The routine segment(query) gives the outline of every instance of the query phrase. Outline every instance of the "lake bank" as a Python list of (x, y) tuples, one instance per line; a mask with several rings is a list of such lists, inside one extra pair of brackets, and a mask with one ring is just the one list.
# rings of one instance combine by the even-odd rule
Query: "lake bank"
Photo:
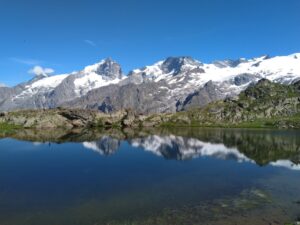
[(230, 121), (224, 120), (214, 121), (208, 118), (197, 119), (195, 116), (199, 110), (180, 112), (173, 114), (168, 113), (164, 114), (143, 115), (135, 113), (129, 110), (124, 110), (116, 113), (106, 114), (97, 111), (89, 110), (83, 110), (79, 109), (75, 110), (65, 109), (51, 109), (47, 110), (28, 110), (5, 113), (0, 114), (0, 133), (9, 133), (19, 129), (35, 129), (39, 130), (48, 129), (64, 129), (69, 130), (77, 128), (83, 129), (84, 128), (124, 128), (129, 127), (137, 129), (141, 128), (162, 127), (199, 127), (234, 128), (265, 128), (288, 129), (300, 129), (300, 115), (296, 114), (288, 117), (259, 118), (248, 121)]

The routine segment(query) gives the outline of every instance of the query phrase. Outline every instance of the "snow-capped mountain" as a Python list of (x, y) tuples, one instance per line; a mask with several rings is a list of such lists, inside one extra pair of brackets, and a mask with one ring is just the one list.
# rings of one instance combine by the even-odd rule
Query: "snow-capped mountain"
[(63, 103), (85, 95), (90, 90), (111, 84), (116, 84), (125, 78), (122, 72), (120, 65), (111, 59), (109, 58), (97, 63), (86, 67), (82, 70), (77, 72), (73, 72), (69, 74), (63, 74), (51, 76), (43, 75), (37, 76), (28, 82), (21, 84), (19, 89), (7, 97), (6, 99), (2, 97), (0, 89), (0, 97), (3, 102), (0, 107), (3, 110), (8, 110), (32, 108), (51, 108), (56, 107)]
[(300, 71), (300, 53), (296, 53), (288, 56), (280, 56), (271, 58), (267, 56), (264, 56), (247, 60), (246, 59), (217, 61), (210, 64), (205, 64), (193, 59), (189, 57), (172, 57), (168, 58), (164, 61), (161, 61), (151, 66), (146, 66), (145, 68), (133, 70), (130, 75), (139, 74), (152, 80), (157, 81), (164, 79), (168, 81), (168, 83), (177, 83), (187, 76), (190, 78), (188, 84), (189, 86), (198, 85), (202, 85), (208, 81), (219, 82), (229, 81), (233, 79), (238, 75), (245, 74), (251, 74), (259, 77), (268, 79), (272, 81), (276, 81), (288, 83), (299, 77)]
[(121, 141), (117, 139), (109, 137), (110, 136), (103, 136), (100, 140), (91, 142), (83, 142), (83, 146), (86, 148), (96, 152), (102, 155), (111, 155), (115, 153), (119, 148), (121, 143)]
[(228, 96), (235, 96), (248, 87), (252, 82), (256, 82), (262, 78), (266, 78), (276, 82), (286, 83), (288, 84), (300, 79), (300, 53), (287, 56), (280, 56), (271, 58), (266, 56), (247, 60), (246, 59), (232, 60), (216, 61), (210, 64), (202, 63), (189, 57), (170, 57), (163, 61), (159, 61), (153, 65), (131, 71), (126, 78), (119, 83), (120, 87), (105, 87), (93, 90), (86, 95), (67, 104), (67, 106), (81, 107), (97, 109), (107, 112), (124, 108), (132, 108), (140, 112), (146, 113), (161, 112), (173, 112), (187, 109), (191, 107), (197, 107), (202, 106), (212, 101), (222, 99)]
[(233, 159), (239, 162), (248, 161), (252, 161), (241, 153), (235, 148), (229, 148), (223, 145), (225, 144), (220, 144), (205, 142), (199, 140), (194, 138), (186, 138), (179, 136), (172, 135), (164, 136), (153, 135), (145, 138), (140, 138), (134, 139), (130, 141), (131, 145), (135, 147), (140, 147), (147, 151), (151, 152), (158, 156), (162, 156), (167, 159), (185, 160), (194, 158), (203, 157), (208, 157), (206, 156), (222, 159), (224, 160), (229, 159)]
[[(104, 86), (109, 84), (118, 83), (123, 77), (122, 71), (120, 65), (110, 59), (105, 59), (100, 62), (93, 65), (87, 66), (81, 71), (69, 74), (65, 74), (53, 76), (45, 76), (26, 86), (24, 91), (20, 95), (30, 95), (38, 93), (44, 93), (49, 92), (53, 90), (61, 84), (68, 77), (72, 78), (72, 82), (74, 86), (73, 89), (77, 97), (81, 96), (85, 94), (90, 90)], [(22, 96), (15, 96), (20, 97)]]
[[(163, 80), (168, 84), (165, 88), (168, 88), (168, 96), (173, 99), (180, 105), (185, 105), (198, 93), (204, 91), (200, 100), (197, 105), (204, 105), (211, 101), (230, 96), (236, 95), (246, 88), (250, 83), (255, 82), (263, 78), (276, 82), (289, 84), (296, 80), (300, 79), (300, 54), (293, 54), (288, 56), (282, 56), (271, 58), (267, 56), (246, 60), (247, 59), (232, 60), (216, 61), (210, 64), (202, 63), (189, 57), (182, 57), (176, 58), (172, 57), (141, 69), (137, 69), (128, 74), (131, 76), (139, 77), (157, 82)], [(206, 100), (205, 97), (213, 97)], [(210, 85), (210, 90), (208, 89)]]
[[(185, 160), (202, 157), (210, 157), (223, 160), (232, 160), (236, 161), (240, 163), (244, 162), (255, 163), (254, 159), (251, 159), (241, 152), (235, 147), (230, 148), (222, 143), (217, 143), (205, 142), (195, 138), (186, 138), (181, 136), (169, 135), (161, 136), (155, 135), (151, 135), (147, 137), (133, 139), (129, 141), (132, 146), (141, 148), (146, 151), (148, 151), (158, 156), (163, 157), (167, 159)], [(300, 170), (300, 165), (295, 163), (290, 160), (284, 159), (286, 160), (277, 160), (269, 163), (269, 165), (278, 167), (282, 167), (293, 170)]]
[(59, 106), (97, 109), (107, 112), (127, 108), (131, 108), (143, 113), (162, 112), (172, 112), (205, 105), (209, 102), (238, 94), (252, 83), (264, 78), (277, 82), (289, 84), (300, 79), (300, 53), (284, 56), (270, 57), (266, 56), (250, 59), (227, 60), (217, 61), (207, 64), (188, 57), (170, 57), (164, 60), (143, 68), (133, 70), (126, 76), (122, 74), (121, 66), (110, 58), (86, 67), (81, 71), (65, 74), (50, 76), (39, 76), (26, 83), (21, 84), (12, 88), (0, 87), (0, 110), (11, 110), (29, 108), (51, 108)]
[[(251, 163), (255, 163), (255, 161), (244, 154), (236, 147), (229, 147), (222, 143), (217, 143), (200, 140), (196, 138), (189, 138), (173, 135), (151, 135), (139, 138), (135, 138), (127, 140), (130, 145), (136, 148), (141, 149), (147, 152), (150, 152), (157, 156), (172, 160), (186, 160), (203, 157), (208, 157), (223, 160), (233, 160), (240, 163), (244, 162)], [(97, 141), (89, 142), (83, 142), (83, 146), (88, 149), (98, 153), (101, 155), (109, 156), (115, 153), (119, 150), (121, 144), (121, 140), (108, 136), (104, 136)], [(279, 160), (271, 161), (268, 165), (279, 167), (282, 167), (293, 170), (300, 170), (300, 165), (288, 159), (281, 159)]]

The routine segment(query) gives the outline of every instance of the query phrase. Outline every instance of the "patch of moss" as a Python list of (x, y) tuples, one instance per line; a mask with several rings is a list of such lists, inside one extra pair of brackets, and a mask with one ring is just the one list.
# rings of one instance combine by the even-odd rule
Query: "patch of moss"
[(3, 135), (11, 134), (12, 133), (18, 129), (21, 129), (21, 127), (16, 125), (14, 125), (7, 123), (0, 123), (0, 134)]

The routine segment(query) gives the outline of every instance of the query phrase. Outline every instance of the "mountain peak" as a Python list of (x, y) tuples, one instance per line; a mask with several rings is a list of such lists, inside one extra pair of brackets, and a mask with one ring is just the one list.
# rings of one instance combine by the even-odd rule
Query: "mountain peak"
[(38, 81), (48, 77), (50, 77), (46, 74), (40, 74), (35, 76), (27, 82), (27, 86), (29, 84), (31, 84)]
[(168, 73), (173, 72), (174, 74), (175, 75), (181, 72), (182, 71), (182, 67), (186, 65), (192, 67), (198, 67), (203, 65), (202, 63), (196, 60), (191, 57), (187, 56), (181, 56), (179, 57), (168, 57), (161, 65), (163, 72)]
[(107, 64), (112, 63), (118, 63), (116, 61), (111, 58), (113, 57), (108, 57), (100, 61), (100, 63), (109, 63)]
[(91, 73), (93, 72), (99, 75), (100, 75), (114, 79), (119, 78), (119, 79), (122, 78), (123, 73), (120, 65), (110, 57), (107, 58), (102, 60), (98, 63), (85, 67), (84, 72), (87, 73)]
[[(285, 84), (292, 84), (300, 80), (299, 53), (295, 53), (287, 56), (277, 56), (270, 58), (265, 56), (249, 59), (241, 58), (237, 60), (228, 60), (218, 61), (213, 64), (204, 64), (188, 56), (170, 57), (143, 68), (134, 70), (125, 77), (122, 73), (121, 66), (110, 57), (74, 73), (55, 75), (47, 77), (44, 75), (35, 77), (30, 81), (11, 88), (1, 88), (0, 98), (4, 100), (0, 107), (0, 110), (11, 110), (21, 108), (40, 108), (55, 107), (71, 101), (73, 105), (78, 101), (78, 107), (89, 107), (101, 110), (117, 110), (122, 107), (134, 108), (146, 112), (165, 112), (177, 110), (177, 102), (183, 102), (191, 96), (195, 100), (188, 101), (199, 105), (210, 101), (227, 97), (236, 96), (252, 84), (263, 78), (268, 79), (273, 82)], [(268, 80), (262, 80), (257, 84), (263, 88), (268, 88)], [(86, 103), (75, 99), (79, 97)], [(296, 85), (299, 91), (299, 82)]]

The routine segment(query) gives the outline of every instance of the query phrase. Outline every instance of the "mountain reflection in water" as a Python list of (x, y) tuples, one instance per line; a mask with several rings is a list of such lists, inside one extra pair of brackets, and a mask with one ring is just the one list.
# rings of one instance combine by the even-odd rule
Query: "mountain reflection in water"
[[(141, 148), (165, 159), (182, 160), (187, 160), (200, 157), (212, 157), (224, 160), (234, 160), (238, 162), (250, 162), (255, 163), (255, 161), (244, 154), (236, 147), (228, 147), (221, 143), (204, 142), (198, 139), (172, 135), (165, 136), (155, 135), (150, 135), (142, 138), (135, 138), (127, 140), (132, 147)], [(116, 153), (119, 149), (121, 142), (122, 141), (108, 136), (104, 136), (97, 141), (89, 142), (84, 142), (83, 145), (85, 148), (90, 149), (99, 153), (102, 155), (110, 155)], [(294, 170), (300, 170), (300, 165), (298, 162), (294, 162), (288, 159), (279, 159), (268, 163), (273, 166), (279, 166)]]
[(250, 162), (255, 163), (261, 166), (267, 165), (280, 166), (295, 170), (300, 170), (300, 132), (295, 130), (256, 130), (246, 129), (184, 128), (173, 129), (162, 128), (158, 129), (136, 130), (129, 129), (121, 130), (116, 129), (104, 130), (73, 130), (67, 132), (63, 130), (48, 131), (32, 130), (22, 130), (10, 136), (16, 139), (31, 141), (36, 144), (42, 142), (52, 142), (56, 143), (79, 142), (86, 148), (107, 156), (114, 154), (119, 150), (122, 142), (128, 143), (135, 149), (142, 149), (167, 159), (182, 160), (192, 159), (198, 157), (212, 157), (225, 160), (234, 160), (238, 162)]
[(21, 130), (2, 137), (0, 144), (1, 185), (0, 192), (0, 224), (18, 225), (41, 224), (47, 225), (60, 224), (101, 224), (106, 225), (143, 224), (194, 224), (223, 225), (244, 224), (248, 225), (283, 224), (298, 221), (300, 196), (299, 190), (300, 180), (300, 132), (295, 130), (269, 130), (198, 128), (157, 128), (135, 130), (131, 129), (87, 130)]

